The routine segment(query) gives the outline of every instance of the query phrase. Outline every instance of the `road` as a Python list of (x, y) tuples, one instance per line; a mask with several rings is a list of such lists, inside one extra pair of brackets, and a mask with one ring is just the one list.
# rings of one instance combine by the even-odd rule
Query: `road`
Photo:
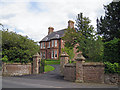
[(92, 83), (78, 83), (67, 81), (64, 80), (63, 77), (60, 76), (59, 71), (59, 66), (57, 65), (52, 65), (56, 68), (55, 70), (44, 74), (32, 75), (21, 76), (13, 77), (2, 77), (2, 87), (5, 88), (118, 88), (118, 86), (116, 85), (100, 84)]

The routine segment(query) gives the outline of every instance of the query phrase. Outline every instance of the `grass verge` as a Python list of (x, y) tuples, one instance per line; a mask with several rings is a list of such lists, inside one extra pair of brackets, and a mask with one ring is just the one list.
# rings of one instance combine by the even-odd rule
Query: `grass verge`
[(45, 72), (52, 71), (55, 69), (54, 67), (49, 65), (45, 65), (45, 69), (44, 67), (45, 71)]

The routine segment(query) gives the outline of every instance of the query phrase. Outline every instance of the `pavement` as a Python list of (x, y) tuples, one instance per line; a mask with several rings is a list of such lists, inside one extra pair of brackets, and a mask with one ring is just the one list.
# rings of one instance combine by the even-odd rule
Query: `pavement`
[(116, 85), (101, 84), (93, 83), (77, 83), (64, 80), (62, 76), (60, 76), (59, 67), (59, 65), (51, 65), (56, 68), (54, 69), (56, 70), (48, 72), (44, 74), (30, 75), (19, 76), (13, 77), (2, 77), (2, 87), (5, 88), (114, 88), (114, 89), (119, 87)]

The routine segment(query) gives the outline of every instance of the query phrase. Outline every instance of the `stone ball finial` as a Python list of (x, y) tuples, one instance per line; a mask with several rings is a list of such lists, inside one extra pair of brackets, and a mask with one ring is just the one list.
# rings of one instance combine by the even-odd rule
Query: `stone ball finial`
[(78, 54), (75, 60), (80, 61), (85, 61), (85, 57), (81, 54)]

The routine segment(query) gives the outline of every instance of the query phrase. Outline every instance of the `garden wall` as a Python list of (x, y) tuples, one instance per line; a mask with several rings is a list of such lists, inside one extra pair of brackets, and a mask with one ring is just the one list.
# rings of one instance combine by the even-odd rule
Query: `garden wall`
[(64, 68), (64, 79), (67, 80), (71, 81), (75, 81), (76, 77), (76, 67), (75, 63), (70, 63), (72, 64), (68, 63), (70, 64), (66, 64)]
[(2, 75), (5, 76), (14, 76), (18, 75), (19, 76), (29, 74), (31, 74), (31, 63), (27, 64), (14, 63), (12, 64), (9, 63), (9, 64), (4, 63), (2, 67)]
[[(75, 64), (75, 63), (70, 64), (66, 64), (64, 70), (64, 78), (65, 80), (74, 81), (81, 82), (80, 80), (81, 80), (81, 77), (83, 81), (82, 82), (87, 82), (98, 83), (104, 83), (104, 64), (102, 63), (95, 63), (91, 62), (93, 63), (78, 63), (83, 65), (82, 66), (82, 67), (79, 68), (78, 66), (80, 66)], [(81, 73), (82, 72), (84, 73)]]
[(116, 84), (120, 85), (120, 75), (116, 74), (105, 74), (104, 77), (105, 75), (104, 82), (107, 84), (115, 84), (118, 85)]
[(83, 63), (83, 78), (84, 82), (88, 82), (99, 83), (104, 83), (104, 64), (102, 63), (97, 62), (99, 63), (96, 62), (90, 62), (88, 63)]

